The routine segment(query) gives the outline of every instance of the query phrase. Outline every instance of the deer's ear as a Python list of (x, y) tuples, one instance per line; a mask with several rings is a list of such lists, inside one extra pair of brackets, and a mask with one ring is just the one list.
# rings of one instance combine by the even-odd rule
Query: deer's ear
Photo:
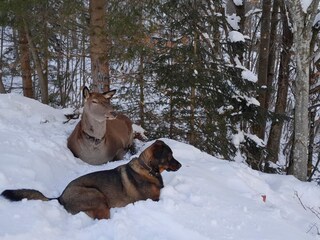
[(83, 98), (86, 99), (90, 96), (90, 92), (88, 88), (85, 86), (83, 89), (82, 94), (83, 92)]
[(116, 90), (110, 90), (112, 91), (104, 92), (103, 95), (106, 99), (111, 99), (116, 92)]

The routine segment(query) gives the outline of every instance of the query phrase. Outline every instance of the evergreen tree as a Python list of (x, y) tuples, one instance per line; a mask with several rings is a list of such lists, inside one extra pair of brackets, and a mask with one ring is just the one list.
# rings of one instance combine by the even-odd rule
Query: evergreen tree
[[(234, 51), (235, 42), (231, 35), (223, 10), (222, 1), (203, 1), (199, 2), (187, 0), (185, 1), (163, 1), (159, 9), (159, 21), (162, 25), (157, 42), (157, 54), (152, 62), (152, 67), (158, 78), (157, 83), (159, 88), (165, 90), (167, 107), (164, 109), (163, 120), (168, 123), (163, 125), (162, 133), (167, 132), (167, 136), (190, 142), (198, 147), (211, 153), (226, 157), (233, 157), (236, 150), (231, 140), (234, 133), (238, 131), (240, 126), (244, 126), (243, 122), (249, 123), (256, 114), (256, 101), (253, 97), (255, 85), (253, 81), (248, 81), (242, 77), (242, 72), (249, 72), (239, 63), (239, 58)], [(169, 125), (169, 132), (165, 130)]]

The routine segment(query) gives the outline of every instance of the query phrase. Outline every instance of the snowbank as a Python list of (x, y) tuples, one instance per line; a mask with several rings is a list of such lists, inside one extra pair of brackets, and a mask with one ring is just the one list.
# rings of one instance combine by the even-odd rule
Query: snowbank
[[(269, 175), (254, 171), (241, 163), (220, 160), (196, 149), (192, 146), (168, 139), (162, 139), (173, 149), (174, 155), (183, 165), (179, 171), (163, 173), (165, 187), (163, 188), (159, 203), (150, 200), (137, 202), (122, 208), (112, 209), (110, 220), (92, 220), (84, 214), (71, 215), (56, 201), (45, 202), (35, 201), (10, 202), (0, 197), (0, 240), (53, 239), (126, 239), (147, 240), (151, 239), (194, 240), (215, 239), (219, 240), (228, 239), (245, 240), (268, 239), (272, 240), (283, 239), (298, 240), (319, 239), (318, 231), (320, 221), (315, 213), (319, 212), (320, 200), (320, 189), (315, 183), (303, 183), (290, 176)], [(63, 124), (64, 118), (62, 110), (53, 109), (38, 102), (18, 95), (0, 95), (0, 192), (8, 188), (20, 188), (25, 187), (38, 189), (50, 197), (56, 197), (61, 193), (69, 181), (85, 173), (114, 167), (128, 162), (130, 155), (124, 160), (100, 166), (90, 166), (74, 157), (66, 146), (66, 139), (75, 126), (76, 121)], [(262, 195), (266, 195), (266, 202), (263, 201)], [(148, 142), (143, 148), (152, 143)]]

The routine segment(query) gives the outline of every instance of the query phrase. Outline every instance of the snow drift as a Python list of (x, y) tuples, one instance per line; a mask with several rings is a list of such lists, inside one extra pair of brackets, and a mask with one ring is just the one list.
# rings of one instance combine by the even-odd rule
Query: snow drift
[[(83, 213), (71, 215), (56, 201), (45, 202), (35, 201), (10, 202), (0, 197), (0, 239), (20, 240), (31, 239), (135, 239), (139, 240), (150, 239), (198, 239), (222, 239), (251, 240), (262, 239), (279, 240), (288, 239), (295, 240), (319, 239), (320, 218), (320, 188), (314, 183), (303, 183), (291, 176), (269, 175), (252, 170), (244, 164), (221, 160), (200, 151), (192, 146), (168, 139), (162, 139), (173, 149), (174, 157), (184, 165), (178, 172), (163, 172), (164, 183), (159, 202), (148, 201), (140, 201), (122, 208), (112, 209), (110, 220), (93, 220)], [(66, 146), (66, 139), (75, 126), (76, 121), (64, 124), (65, 118), (62, 110), (53, 109), (34, 100), (13, 94), (0, 95), (0, 192), (6, 189), (25, 188), (33, 188), (39, 190), (49, 197), (58, 197), (67, 184), (75, 178), (89, 172), (113, 168), (121, 164), (127, 163), (132, 156), (127, 155), (124, 160), (99, 166), (91, 166), (74, 157)], [(141, 150), (150, 145), (152, 141), (143, 145)]]

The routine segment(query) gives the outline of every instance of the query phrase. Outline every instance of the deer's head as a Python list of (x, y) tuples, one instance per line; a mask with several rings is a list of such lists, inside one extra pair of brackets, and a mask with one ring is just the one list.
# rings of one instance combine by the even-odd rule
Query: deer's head
[(116, 92), (116, 90), (112, 90), (104, 93), (90, 92), (88, 88), (84, 86), (83, 91), (83, 96), (85, 100), (83, 112), (94, 119), (99, 122), (107, 120), (112, 120), (116, 118), (116, 114), (113, 108), (110, 103), (110, 100), (112, 97)]

